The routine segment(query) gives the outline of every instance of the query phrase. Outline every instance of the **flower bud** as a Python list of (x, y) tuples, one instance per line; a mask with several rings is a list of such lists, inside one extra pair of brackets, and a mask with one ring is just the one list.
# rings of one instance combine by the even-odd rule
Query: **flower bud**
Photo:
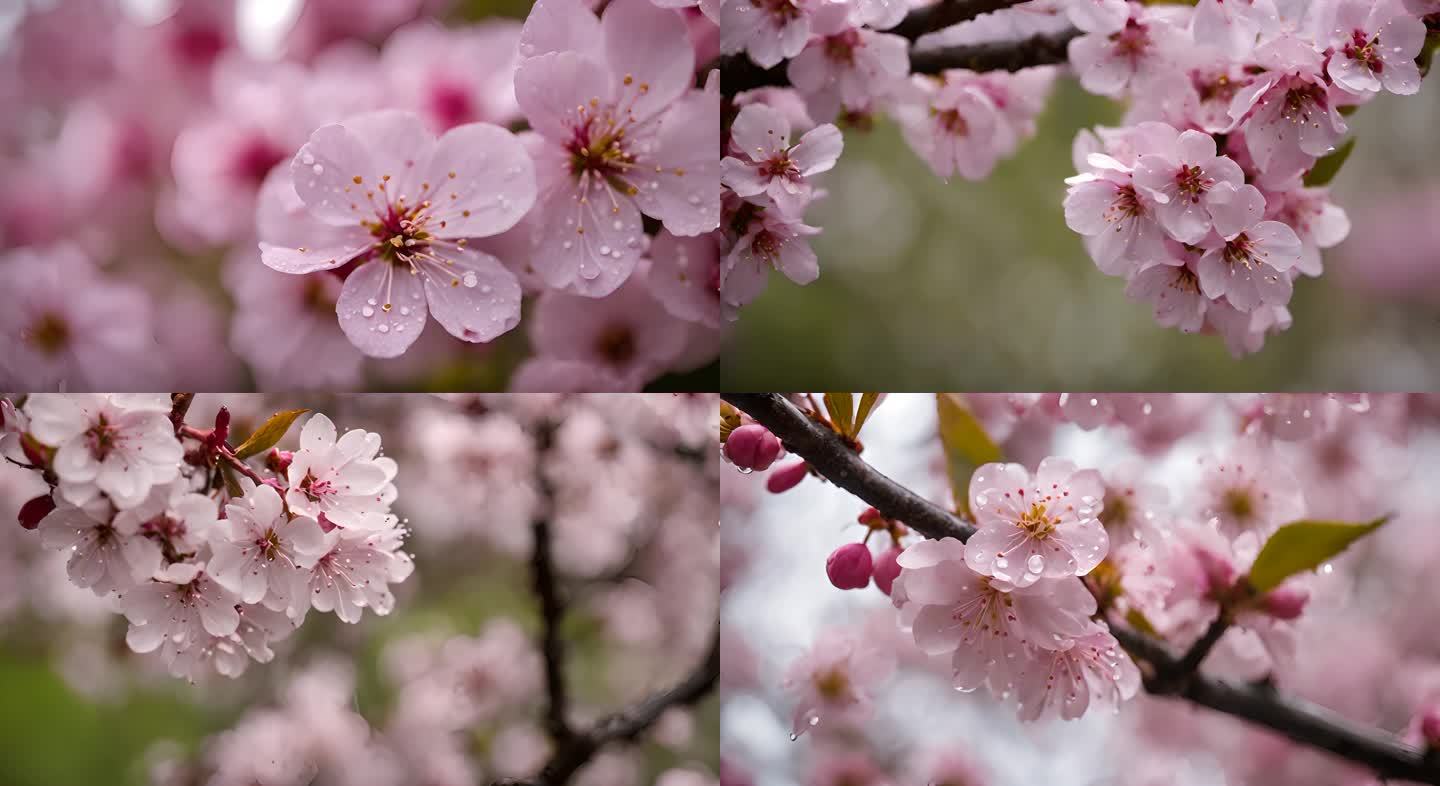
[(885, 518), (875, 507), (868, 507), (857, 516), (857, 522), (873, 528), (883, 528), (887, 523)]
[(1233, 564), (1225, 557), (1215, 553), (1204, 547), (1196, 547), (1193, 551), (1194, 557), (1199, 564), (1208, 583), (1208, 594), (1212, 597), (1217, 597), (1229, 592), (1235, 585), (1237, 572)]
[(883, 552), (875, 562), (873, 572), (873, 576), (876, 586), (887, 595), (891, 595), (893, 583), (901, 571), (901, 567), (898, 563), (898, 558), (903, 550), (897, 546), (893, 546)]
[(1440, 748), (1440, 705), (1431, 703), (1422, 712), (1419, 718), (1418, 728), (1425, 743), (1429, 748)]
[(802, 481), (808, 473), (808, 465), (802, 460), (778, 469), (768, 477), (766, 487), (772, 493), (782, 493), (794, 487)]
[(17, 516), (20, 524), (26, 530), (34, 530), (42, 519), (55, 509), (56, 505), (52, 497), (48, 493), (36, 497), (23, 504)]
[(266, 468), (278, 475), (285, 474), (293, 459), (293, 453), (289, 451), (283, 451), (273, 448), (267, 453), (265, 464)]
[(1303, 611), (1309, 599), (1309, 592), (1305, 588), (1286, 585), (1282, 585), (1264, 596), (1262, 600), (1262, 607), (1270, 616), (1283, 620), (1292, 620), (1297, 618)]
[(838, 548), (828, 557), (826, 568), (827, 574), (832, 584), (839, 589), (860, 589), (868, 586), (872, 575), (873, 559), (868, 547), (862, 543), (849, 543)]
[(760, 424), (746, 424), (738, 427), (731, 431), (724, 444), (724, 455), (734, 464), (743, 470), (766, 470), (780, 456), (782, 449), (780, 440)]
[(214, 429), (211, 434), (209, 440), (212, 445), (217, 446), (225, 443), (228, 439), (231, 416), (227, 408), (222, 406), (217, 412), (214, 423)]

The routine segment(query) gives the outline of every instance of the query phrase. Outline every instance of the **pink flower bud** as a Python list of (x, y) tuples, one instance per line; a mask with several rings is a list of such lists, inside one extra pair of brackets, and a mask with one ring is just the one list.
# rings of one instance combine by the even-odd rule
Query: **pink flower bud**
[(1203, 547), (1196, 547), (1193, 552), (1195, 559), (1199, 564), (1208, 583), (1208, 593), (1212, 596), (1217, 596), (1227, 592), (1234, 587), (1237, 572), (1233, 564), (1224, 556), (1215, 553)]
[(888, 596), (891, 592), (894, 581), (901, 572), (901, 568), (897, 560), (903, 550), (895, 545), (880, 554), (874, 565), (873, 576), (876, 586)]
[(52, 497), (48, 493), (36, 497), (23, 504), (18, 514), (19, 523), (24, 529), (34, 530), (42, 519), (55, 509), (56, 505)]
[(886, 522), (884, 517), (875, 507), (869, 507), (858, 515), (857, 520), (860, 523), (872, 527), (883, 526)]
[(1270, 616), (1283, 620), (1292, 620), (1297, 618), (1303, 611), (1309, 599), (1309, 591), (1301, 587), (1283, 585), (1268, 593), (1262, 599), (1263, 608)]
[(782, 493), (794, 487), (804, 479), (808, 473), (808, 465), (802, 460), (778, 469), (768, 477), (766, 487), (772, 493)]
[(285, 474), (293, 459), (293, 453), (289, 451), (283, 451), (273, 448), (266, 454), (266, 468), (277, 474)]
[(227, 408), (222, 406), (217, 412), (214, 423), (214, 429), (210, 437), (211, 444), (217, 446), (225, 443), (228, 439), (231, 416)]
[(868, 586), (872, 575), (873, 559), (868, 547), (862, 543), (849, 543), (838, 548), (827, 558), (827, 574), (832, 584), (839, 589), (860, 589)]
[(780, 456), (782, 449), (780, 440), (760, 424), (747, 424), (734, 429), (727, 438), (724, 447), (724, 453), (731, 462), (743, 470), (766, 470)]
[(1421, 712), (1418, 727), (1423, 739), (1429, 748), (1440, 748), (1440, 705), (1431, 704)]

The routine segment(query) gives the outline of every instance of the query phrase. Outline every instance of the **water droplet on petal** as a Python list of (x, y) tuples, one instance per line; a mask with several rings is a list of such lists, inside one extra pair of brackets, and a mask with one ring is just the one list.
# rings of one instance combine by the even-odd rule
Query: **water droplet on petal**
[(478, 283), (478, 276), (472, 271), (466, 271), (462, 278), (463, 284), (468, 288), (474, 288)]
[(375, 312), (373, 307), (367, 305), (362, 308), (361, 312), (364, 317), (368, 318), (373, 316)]
[(1036, 554), (1029, 557), (1026, 564), (1027, 570), (1031, 573), (1038, 574), (1042, 572), (1044, 568), (1044, 560), (1040, 555)]

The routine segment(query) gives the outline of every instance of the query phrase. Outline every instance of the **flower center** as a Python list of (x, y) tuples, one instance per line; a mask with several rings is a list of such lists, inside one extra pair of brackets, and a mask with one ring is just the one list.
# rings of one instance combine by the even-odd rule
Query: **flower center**
[(428, 108), (446, 129), (468, 122), (474, 118), (475, 112), (469, 93), (462, 86), (446, 81), (442, 81), (432, 86), (428, 96)]
[(1036, 539), (1044, 539), (1053, 533), (1058, 523), (1058, 519), (1048, 514), (1046, 504), (1037, 502), (1032, 504), (1029, 510), (1021, 514), (1018, 525)]
[(1325, 106), (1325, 96), (1323, 90), (1317, 85), (1307, 83), (1301, 86), (1292, 88), (1286, 92), (1283, 114), (1287, 119), (1296, 124), (1309, 122), (1309, 116), (1312, 109)]
[(1234, 239), (1227, 242), (1223, 255), (1224, 260), (1231, 266), (1240, 265), (1252, 270), (1263, 263), (1252, 240), (1243, 232)]
[(1197, 71), (1191, 73), (1191, 80), (1202, 102), (1218, 101), (1228, 104), (1238, 90), (1240, 86), (1225, 73), (1221, 73), (1212, 77), (1207, 78)]
[(766, 11), (778, 27), (801, 17), (801, 11), (798, 5), (792, 0), (751, 0), (752, 6)]
[(1146, 27), (1133, 19), (1127, 21), (1126, 26), (1120, 31), (1111, 35), (1110, 39), (1114, 45), (1116, 55), (1134, 60), (1145, 54), (1149, 46), (1148, 31)]
[(947, 133), (957, 136), (967, 136), (969, 132), (968, 123), (958, 109), (939, 110), (932, 107), (931, 112), (941, 129)]
[[(592, 99), (588, 112), (585, 106), (579, 108), (586, 121), (573, 129), (571, 139), (567, 146), (570, 157), (570, 172), (578, 177), (586, 173), (609, 180), (613, 186), (625, 193), (632, 195), (639, 192), (635, 187), (624, 182), (624, 175), (636, 165), (636, 157), (627, 144), (626, 129), (608, 110), (598, 116), (592, 113), (599, 108), (598, 101)], [(648, 91), (648, 86), (640, 84), (641, 93)]]
[(1346, 44), (1343, 50), (1345, 55), (1363, 65), (1373, 73), (1378, 74), (1382, 72), (1384, 65), (1379, 55), (1377, 43), (1378, 39), (1370, 39), (1364, 31), (1356, 29), (1352, 33), (1352, 40)]
[(98, 419), (83, 435), (86, 446), (94, 459), (102, 462), (121, 441), (119, 430), (108, 422), (105, 416), (101, 415)]
[(300, 490), (312, 501), (318, 501), (325, 496), (333, 495), (336, 490), (330, 482), (325, 480), (318, 480), (312, 473), (307, 472), (300, 485)]
[(1247, 489), (1237, 488), (1231, 488), (1224, 493), (1222, 505), (1225, 511), (1236, 521), (1244, 522), (1249, 520), (1255, 515), (1255, 507), (1253, 498)]
[(828, 701), (835, 702), (847, 700), (850, 695), (850, 681), (847, 674), (840, 668), (832, 668), (815, 675), (814, 680), (815, 687), (820, 696)]
[(1105, 219), (1108, 223), (1113, 223), (1143, 215), (1143, 208), (1133, 186), (1128, 184), (1118, 188), (1114, 199), (1106, 211)]
[(1189, 165), (1181, 165), (1175, 176), (1177, 188), (1182, 198), (1188, 198), (1191, 202), (1198, 203), (1200, 196), (1211, 188), (1214, 182), (1211, 178), (1206, 177), (1204, 172), (1199, 166)]
[(855, 50), (864, 45), (857, 30), (851, 29), (826, 38), (824, 44), (824, 51), (827, 58), (833, 62), (848, 66), (853, 66), (855, 62)]
[(594, 348), (597, 354), (608, 364), (617, 367), (626, 365), (633, 359), (636, 353), (636, 346), (634, 333), (628, 325), (616, 324), (608, 327), (599, 334), (595, 341)]
[(51, 355), (58, 354), (67, 346), (70, 340), (70, 328), (63, 318), (56, 314), (48, 312), (43, 314), (32, 325), (26, 335), (30, 343), (45, 354)]
[(790, 158), (787, 151), (778, 153), (767, 161), (761, 164), (761, 174), (768, 178), (798, 179), (800, 175), (799, 169)]
[(274, 561), (279, 552), (280, 545), (278, 536), (273, 528), (269, 528), (256, 542), (268, 561)]

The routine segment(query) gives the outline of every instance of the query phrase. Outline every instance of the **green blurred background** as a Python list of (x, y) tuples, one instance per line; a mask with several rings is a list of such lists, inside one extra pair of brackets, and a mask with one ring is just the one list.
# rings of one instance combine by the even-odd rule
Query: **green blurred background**
[[(1260, 354), (1233, 360), (1218, 337), (1186, 335), (1155, 325), (1149, 307), (1126, 300), (1123, 281), (1100, 274), (1062, 218), (1063, 179), (1075, 173), (1069, 150), (1078, 129), (1119, 121), (1120, 104), (1084, 93), (1070, 77), (1061, 75), (1032, 139), (983, 182), (941, 181), (909, 150), (893, 122), (880, 117), (871, 133), (847, 130), (845, 153), (823, 184), (830, 194), (807, 213), (807, 222), (825, 230), (813, 243), (820, 258), (821, 279), (801, 288), (774, 274), (767, 292), (746, 308), (722, 359), (722, 380), (730, 390), (866, 389), (906, 390), (1153, 389), (1180, 390), (1295, 389), (1413, 389), (1440, 383), (1440, 367), (1426, 357), (1440, 332), (1436, 290), (1408, 293), (1403, 303), (1357, 291), (1350, 274), (1361, 277), (1391, 249), (1356, 245), (1362, 224), (1385, 202), (1440, 183), (1437, 86), (1429, 79), (1417, 97), (1380, 96), (1349, 119), (1358, 146), (1333, 184), (1336, 201), (1347, 210), (1355, 227), (1350, 240), (1325, 253), (1326, 275), (1297, 282), (1291, 330), (1270, 338)], [(1428, 245), (1426, 251), (1440, 278), (1440, 246)], [(1430, 215), (1440, 223), (1440, 204)]]

